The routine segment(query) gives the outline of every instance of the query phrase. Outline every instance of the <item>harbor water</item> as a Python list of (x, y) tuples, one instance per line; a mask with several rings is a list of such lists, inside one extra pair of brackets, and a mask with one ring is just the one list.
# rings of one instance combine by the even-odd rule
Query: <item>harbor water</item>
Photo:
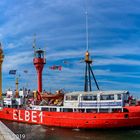
[(54, 127), (50, 127), (39, 125), (33, 125), (22, 123), (13, 122), (9, 121), (2, 121), (5, 125), (9, 127), (21, 140), (140, 140), (140, 128), (130, 129), (119, 129), (111, 130), (113, 129), (105, 130), (88, 130), (74, 129), (62, 128)]

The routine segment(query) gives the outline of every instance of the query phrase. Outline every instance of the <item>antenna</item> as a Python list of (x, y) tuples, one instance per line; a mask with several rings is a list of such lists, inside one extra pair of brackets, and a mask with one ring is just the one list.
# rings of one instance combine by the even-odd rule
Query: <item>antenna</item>
[(85, 12), (86, 18), (86, 51), (88, 51), (89, 47), (89, 39), (88, 35), (89, 37), (88, 32), (88, 12), (87, 11)]
[(88, 13), (87, 6), (87, 2), (86, 0), (85, 7), (86, 5), (85, 10), (85, 15), (86, 29), (86, 51), (88, 51), (89, 47), (89, 38), (88, 25)]
[(36, 44), (36, 34), (34, 34), (33, 39), (33, 46), (32, 46), (34, 50), (34, 54), (35, 56)]
[(44, 58), (46, 58), (47, 46), (45, 46), (44, 53)]
[(34, 34), (33, 39), (33, 48), (37, 47), (36, 46), (36, 34)]

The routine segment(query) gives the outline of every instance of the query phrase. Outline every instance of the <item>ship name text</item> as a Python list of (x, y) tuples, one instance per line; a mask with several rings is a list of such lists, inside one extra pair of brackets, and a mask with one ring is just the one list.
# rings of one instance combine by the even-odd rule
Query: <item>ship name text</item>
[(30, 111), (26, 110), (25, 111), (21, 110), (13, 110), (13, 119), (16, 120), (22, 121), (29, 122), (37, 123), (38, 122), (42, 123), (43, 121), (43, 112), (34, 111)]

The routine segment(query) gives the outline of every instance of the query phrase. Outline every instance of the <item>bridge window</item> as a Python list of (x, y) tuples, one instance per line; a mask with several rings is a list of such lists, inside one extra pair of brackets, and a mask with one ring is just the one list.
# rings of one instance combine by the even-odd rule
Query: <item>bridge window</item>
[(66, 96), (66, 100), (73, 101), (78, 100), (78, 96), (71, 95), (73, 96)]
[(78, 96), (71, 96), (71, 100), (78, 100)]
[(114, 100), (114, 95), (101, 95), (100, 98), (100, 100)]
[(87, 95), (80, 97), (83, 99), (81, 100), (88, 101), (92, 101), (90, 100), (94, 101), (92, 100), (97, 100), (97, 96)]
[(101, 95), (100, 98), (100, 100), (108, 100), (108, 95)]
[(121, 100), (121, 94), (117, 94), (117, 100)]
[(71, 100), (71, 96), (66, 96), (66, 100)]
[(114, 95), (109, 95), (109, 100), (114, 100)]

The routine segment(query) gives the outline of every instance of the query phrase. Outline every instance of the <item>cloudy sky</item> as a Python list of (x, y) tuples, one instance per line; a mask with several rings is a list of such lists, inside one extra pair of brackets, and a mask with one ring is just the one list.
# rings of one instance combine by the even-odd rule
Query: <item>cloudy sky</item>
[[(85, 64), (79, 61), (84, 58), (84, 54), (86, 50), (85, 27), (85, 0), (11, 0), (0, 1), (0, 39), (2, 43), (5, 56), (3, 66), (3, 88), (4, 92), (8, 87), (15, 89), (14, 81), (15, 77), (13, 75), (9, 75), (9, 70), (13, 69), (17, 69), (17, 75), (21, 74), (19, 87), (27, 87), (33, 89), (37, 89), (36, 80), (36, 72), (32, 61), (33, 59), (33, 50), (32, 46), (33, 40), (33, 35), (36, 34), (38, 48), (40, 47), (46, 51), (47, 62), (44, 68), (43, 75), (43, 88), (47, 90), (54, 90), (62, 88), (66, 90), (83, 90), (84, 80), (84, 72)], [(87, 8), (89, 15), (88, 19), (89, 23), (89, 50), (94, 61), (92, 66), (101, 90), (106, 90), (116, 89), (125, 90), (129, 90), (140, 97), (140, 19), (140, 0), (87, 0)], [(62, 71), (53, 71), (48, 68), (53, 65), (62, 65)], [(93, 81), (93, 90), (96, 90), (96, 88)], [(24, 73), (24, 70), (28, 70), (28, 74)], [(64, 64), (63, 61), (67, 61), (67, 64)]]

